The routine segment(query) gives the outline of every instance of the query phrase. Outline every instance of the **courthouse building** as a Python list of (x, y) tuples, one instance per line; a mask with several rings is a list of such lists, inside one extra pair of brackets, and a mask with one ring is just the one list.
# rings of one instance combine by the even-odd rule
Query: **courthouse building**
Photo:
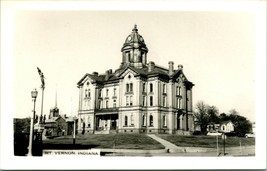
[(187, 79), (183, 72), (183, 66), (179, 64), (176, 69), (172, 60), (168, 63), (166, 68), (157, 65), (153, 62), (147, 62), (148, 58), (148, 49), (143, 38), (138, 32), (136, 25), (135, 25), (130, 35), (128, 35), (121, 50), (122, 56), (122, 61), (118, 69), (114, 71), (108, 69), (103, 75), (96, 72), (85, 74), (77, 84), (79, 89), (78, 130), (87, 133), (97, 133), (104, 132), (109, 133), (113, 132), (126, 133), (158, 133), (181, 134), (188, 134), (193, 131), (192, 89), (194, 84)]

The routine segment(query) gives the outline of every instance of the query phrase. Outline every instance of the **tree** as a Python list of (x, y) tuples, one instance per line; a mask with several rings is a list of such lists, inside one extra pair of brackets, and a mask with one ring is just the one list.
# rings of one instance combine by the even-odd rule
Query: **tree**
[(239, 133), (244, 134), (248, 132), (250, 132), (250, 131), (252, 127), (252, 125), (248, 119), (247, 121), (247, 118), (243, 116), (240, 116), (236, 110), (234, 109), (232, 110), (230, 110), (229, 120), (231, 120), (232, 121), (234, 125), (235, 131)]
[(199, 124), (202, 133), (205, 133), (207, 129), (207, 126), (209, 123), (208, 107), (203, 101), (199, 101), (196, 105), (196, 111), (194, 113), (194, 117), (196, 118), (196, 122), (198, 126)]
[(218, 108), (215, 106), (208, 106), (207, 113), (208, 113), (209, 121), (210, 124), (218, 124), (220, 121), (218, 114), (219, 112)]

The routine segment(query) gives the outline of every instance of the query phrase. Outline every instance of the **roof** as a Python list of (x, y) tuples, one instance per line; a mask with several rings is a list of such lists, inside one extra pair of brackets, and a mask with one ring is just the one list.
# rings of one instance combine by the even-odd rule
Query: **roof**
[(104, 84), (108, 83), (119, 82), (120, 79), (124, 79), (123, 78), (122, 76), (125, 71), (129, 69), (136, 73), (137, 76), (140, 76), (146, 78), (155, 77), (155, 76), (164, 78), (168, 80), (171, 79), (176, 79), (182, 74), (184, 78), (185, 83), (188, 83), (192, 85), (193, 87), (193, 83), (187, 80), (187, 79), (183, 73), (183, 71), (178, 69), (179, 70), (174, 70), (173, 74), (171, 75), (169, 75), (169, 73), (168, 69), (162, 67), (157, 65), (154, 65), (154, 69), (151, 71), (148, 70), (148, 66), (146, 65), (141, 68), (137, 68), (133, 66), (128, 65), (128, 66), (125, 67), (125, 66), (118, 69), (115, 72), (111, 73), (100, 74), (100, 75), (86, 73), (79, 81), (77, 84), (78, 85), (82, 85), (85, 79), (88, 77), (92, 80), (92, 83)]
[(77, 119), (75, 116), (73, 119), (73, 116), (71, 116), (67, 118), (66, 121), (67, 122), (74, 122), (74, 118), (76, 121)]
[(143, 38), (138, 32), (137, 25), (134, 25), (134, 29), (133, 27), (132, 32), (130, 35), (128, 35), (122, 48), (121, 51), (123, 51), (127, 49), (136, 48), (140, 48), (147, 52), (148, 52), (148, 50), (146, 46), (145, 42)]
[(232, 121), (228, 120), (229, 121), (225, 121), (221, 122), (221, 125), (231, 123), (233, 124)]
[(56, 117), (53, 117), (49, 119), (45, 120), (45, 123), (54, 123), (59, 119), (61, 119), (59, 118), (65, 119), (60, 116)]

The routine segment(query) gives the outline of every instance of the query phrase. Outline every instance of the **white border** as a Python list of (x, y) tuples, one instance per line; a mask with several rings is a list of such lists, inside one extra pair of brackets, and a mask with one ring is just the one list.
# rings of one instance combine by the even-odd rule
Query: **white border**
[[(183, 1), (148, 1), (142, 2), (102, 1), (98, 2), (94, 1), (82, 1), (76, 2), (70, 1), (44, 2), (23, 1), (25, 2), (9, 1), (1, 1), (1, 26), (2, 30), (1, 35), (1, 162), (0, 164), (2, 169), (180, 169), (258, 169), (262, 169), (266, 167), (266, 111), (265, 107), (266, 101), (266, 66), (265, 68), (266, 60), (266, 2), (262, 1), (236, 1), (232, 2), (228, 1), (191, 1), (187, 2)], [(256, 123), (257, 135), (261, 136), (256, 141), (256, 157), (219, 157), (221, 158), (213, 157), (155, 157), (151, 158), (139, 157), (108, 157), (97, 159), (90, 159), (83, 157), (56, 157), (50, 158), (36, 157), (32, 158), (26, 157), (13, 157), (13, 145), (9, 142), (13, 142), (12, 125), (13, 125), (12, 110), (11, 87), (13, 83), (12, 76), (13, 52), (12, 47), (13, 43), (13, 17), (17, 10), (110, 10), (120, 10), (163, 11), (167, 10), (172, 11), (243, 11), (255, 13), (257, 19), (255, 24), (256, 28), (256, 36), (257, 40), (256, 47), (256, 96)]]

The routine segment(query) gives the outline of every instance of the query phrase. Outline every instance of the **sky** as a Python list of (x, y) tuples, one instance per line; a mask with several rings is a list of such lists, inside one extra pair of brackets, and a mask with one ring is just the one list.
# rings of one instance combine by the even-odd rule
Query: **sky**
[(247, 117), (250, 121), (255, 121), (255, 15), (250, 12), (194, 11), (98, 11), (91, 10), (77, 11), (35, 11), (27, 10), (15, 12), (14, 21), (14, 57), (13, 74), (14, 80), (12, 89), (14, 100), (14, 117), (23, 118), (31, 115), (33, 104), (30, 93), (35, 87), (39, 93), (36, 104), (37, 115), (41, 114), (41, 82), (37, 70), (37, 66), (41, 69), (45, 77), (46, 86), (44, 93), (43, 113), (48, 114), (50, 108), (55, 107), (55, 97), (57, 92), (57, 105), (60, 110), (60, 114), (72, 115), (77, 114), (78, 106), (78, 94), (77, 82), (87, 73), (97, 72), (102, 73), (109, 69), (117, 70), (122, 59), (121, 49), (126, 38), (136, 23), (140, 35), (142, 35), (149, 50), (148, 55), (148, 61), (153, 61), (158, 65), (168, 68), (168, 62), (173, 60), (175, 68), (181, 63), (184, 67), (184, 72), (187, 78), (195, 84), (193, 91), (193, 106), (199, 101), (203, 101), (207, 104), (216, 106), (220, 113), (228, 113), (233, 108), (241, 115)]

